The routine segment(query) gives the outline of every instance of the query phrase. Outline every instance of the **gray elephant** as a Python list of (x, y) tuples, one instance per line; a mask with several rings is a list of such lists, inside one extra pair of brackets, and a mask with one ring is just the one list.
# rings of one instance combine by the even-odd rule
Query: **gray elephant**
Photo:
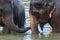
[[(57, 17), (57, 16), (55, 16), (57, 14), (57, 15), (60, 15), (56, 13), (56, 14), (54, 13), (56, 8), (55, 8), (55, 5), (54, 2), (52, 2), (52, 0), (31, 0), (31, 2), (30, 2), (30, 10), (29, 11), (30, 11), (30, 27), (31, 27), (32, 33), (39, 33), (39, 30), (38, 30), (38, 23), (39, 24), (42, 31), (43, 31), (44, 26), (46, 23), (49, 23), (52, 27), (54, 29), (55, 28), (53, 25), (56, 25), (56, 27), (57, 29), (59, 28), (58, 25), (56, 25), (56, 23), (53, 22), (57, 22), (57, 20), (59, 17), (58, 18), (55, 18), (55, 17)], [(57, 0), (54, 0), (54, 1), (57, 1)], [(55, 17), (53, 17), (53, 14)], [(58, 10), (57, 12), (59, 12)], [(57, 3), (56, 4), (58, 5)], [(58, 6), (59, 7), (59, 6)], [(59, 8), (58, 8), (59, 9)], [(53, 18), (53, 19), (52, 18)], [(54, 18), (55, 18), (55, 19)], [(53, 21), (52, 20), (53, 20)], [(55, 20), (56, 20), (56, 21)], [(58, 21), (59, 22), (59, 21)], [(59, 24), (59, 23), (58, 24)], [(58, 28), (57, 27), (58, 27)]]
[(25, 22), (25, 10), (24, 6), (22, 2), (22, 0), (0, 0), (0, 25), (4, 27), (4, 32), (6, 33), (10, 33), (11, 30), (15, 31), (19, 33), (23, 33), (29, 30), (31, 28), (29, 27), (25, 28), (24, 26)]

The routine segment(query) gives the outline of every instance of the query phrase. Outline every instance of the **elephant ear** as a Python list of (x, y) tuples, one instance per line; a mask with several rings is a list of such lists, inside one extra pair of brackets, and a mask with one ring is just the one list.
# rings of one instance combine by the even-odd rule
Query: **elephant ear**
[(56, 8), (55, 5), (50, 12), (49, 16), (51, 19)]

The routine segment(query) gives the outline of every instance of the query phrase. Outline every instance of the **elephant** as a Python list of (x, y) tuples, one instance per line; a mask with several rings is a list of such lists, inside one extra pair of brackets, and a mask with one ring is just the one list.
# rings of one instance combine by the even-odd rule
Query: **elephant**
[[(55, 21), (54, 21), (55, 20), (54, 18), (56, 17), (53, 17), (54, 14), (56, 15), (55, 13), (56, 7), (55, 7), (55, 2), (52, 2), (52, 0), (32, 0), (30, 1), (30, 9), (29, 9), (29, 14), (30, 14), (30, 27), (31, 27), (31, 30), (33, 34), (37, 34), (40, 33), (38, 29), (38, 23), (39, 24), (42, 31), (43, 31), (44, 26), (46, 23), (49, 23), (52, 26), (53, 29), (55, 28), (55, 25), (57, 28), (56, 23), (54, 24)], [(56, 20), (59, 18), (56, 18)], [(54, 31), (55, 31), (56, 29)], [(55, 0), (54, 1), (55, 1)], [(58, 11), (59, 12), (59, 11)], [(59, 15), (59, 14), (58, 15)], [(57, 16), (56, 16), (57, 17)], [(57, 21), (56, 21), (57, 22)], [(53, 25), (54, 25), (54, 26)], [(42, 32), (43, 33), (43, 32)]]
[(60, 33), (60, 17), (59, 19), (60, 15), (60, 0), (53, 0), (50, 2), (53, 2), (55, 6), (56, 9), (55, 10), (52, 16), (52, 18), (50, 23), (53, 29), (53, 33)]
[(3, 31), (5, 32), (3, 33), (11, 33), (11, 30), (19, 33), (23, 33), (29, 30), (31, 28), (29, 27), (24, 28), (26, 27), (24, 27), (25, 21), (25, 10), (24, 5), (22, 1), (23, 0), (0, 0), (0, 25), (4, 27)]

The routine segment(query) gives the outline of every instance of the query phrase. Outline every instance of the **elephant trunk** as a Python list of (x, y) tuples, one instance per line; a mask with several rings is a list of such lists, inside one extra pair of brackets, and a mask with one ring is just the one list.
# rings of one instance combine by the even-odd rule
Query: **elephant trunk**
[(5, 26), (6, 26), (11, 30), (15, 31), (19, 33), (23, 33), (29, 30), (30, 28), (31, 27), (24, 28), (22, 29), (18, 27), (14, 24), (13, 17), (13, 15), (9, 14), (7, 16), (6, 14), (3, 20), (4, 24), (5, 22)]

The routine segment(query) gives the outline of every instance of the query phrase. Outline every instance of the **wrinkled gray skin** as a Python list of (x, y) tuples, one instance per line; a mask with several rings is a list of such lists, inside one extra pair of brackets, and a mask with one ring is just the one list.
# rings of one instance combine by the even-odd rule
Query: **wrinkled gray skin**
[(9, 33), (11, 30), (15, 31), (19, 33), (23, 33), (29, 30), (31, 28), (29, 27), (25, 28), (22, 29), (23, 26), (24, 28), (25, 19), (25, 13), (24, 6), (21, 0), (0, 0), (0, 25), (3, 26), (4, 26), (4, 31), (5, 33)]

